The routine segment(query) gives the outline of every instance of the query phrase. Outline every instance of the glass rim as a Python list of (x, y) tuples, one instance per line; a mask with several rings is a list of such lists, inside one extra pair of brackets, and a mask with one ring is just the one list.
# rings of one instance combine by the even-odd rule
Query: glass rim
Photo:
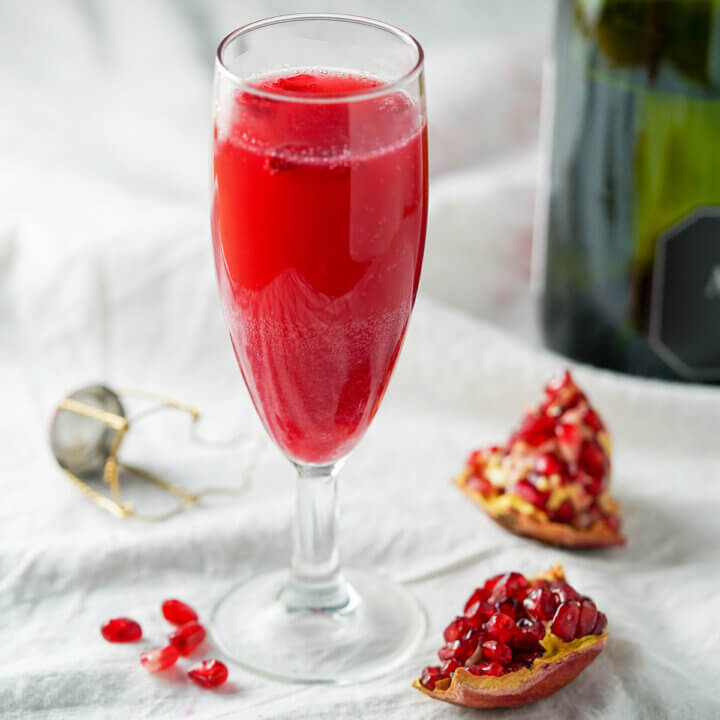
[[(215, 58), (216, 69), (246, 92), (258, 96), (278, 101), (316, 104), (343, 103), (359, 101), (379, 97), (391, 93), (403, 85), (413, 80), (421, 74), (424, 66), (424, 52), (422, 47), (413, 35), (391, 24), (370, 18), (348, 14), (328, 13), (300, 13), (280, 15), (257, 20), (234, 29), (224, 37), (218, 46)], [(417, 60), (409, 70), (396, 79), (366, 91), (346, 93), (324, 97), (298, 94), (290, 94), (260, 89), (252, 85), (245, 79), (231, 70), (224, 62), (223, 55), (230, 43), (237, 38), (258, 29), (279, 24), (307, 21), (324, 20), (352, 23), (373, 27), (393, 35), (401, 40), (417, 53)]]

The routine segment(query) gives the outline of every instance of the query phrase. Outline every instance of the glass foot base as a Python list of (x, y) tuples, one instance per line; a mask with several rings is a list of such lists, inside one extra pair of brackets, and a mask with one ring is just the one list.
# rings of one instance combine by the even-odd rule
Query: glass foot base
[(233, 589), (219, 601), (212, 615), (212, 631), (216, 642), (228, 658), (245, 669), (275, 679), (304, 683), (348, 683), (366, 680), (385, 674), (403, 663), (416, 648), (425, 633), (426, 619), (423, 610), (407, 590), (382, 576), (354, 569), (344, 569), (343, 574), (348, 584), (348, 604), (337, 610), (291, 610), (279, 599), (288, 578), (288, 570), (274, 572), (255, 577)]

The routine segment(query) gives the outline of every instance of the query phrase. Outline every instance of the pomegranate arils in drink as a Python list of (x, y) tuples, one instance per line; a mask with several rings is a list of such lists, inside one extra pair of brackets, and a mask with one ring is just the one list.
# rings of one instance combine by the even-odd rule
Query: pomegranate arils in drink
[(178, 626), (183, 625), (189, 622), (198, 620), (198, 616), (194, 609), (182, 601), (175, 599), (169, 599), (162, 603), (162, 613), (166, 620), (171, 623)]
[(513, 618), (503, 613), (496, 613), (486, 622), (485, 630), (488, 636), (501, 642), (507, 642), (512, 636), (516, 628), (516, 624)]
[(557, 599), (549, 589), (545, 587), (536, 587), (528, 593), (523, 602), (526, 611), (530, 617), (543, 621), (551, 620), (554, 615), (557, 605)]
[(213, 659), (203, 661), (203, 662), (193, 667), (188, 671), (188, 675), (195, 683), (204, 688), (208, 689), (217, 687), (221, 685), (227, 680), (228, 674), (227, 667), (220, 661)]
[(431, 690), (434, 690), (436, 682), (444, 677), (442, 670), (439, 666), (429, 666), (423, 669), (420, 679), (420, 683), (425, 687)]
[(142, 630), (140, 625), (135, 621), (129, 618), (121, 617), (110, 620), (101, 627), (101, 632), (103, 636), (108, 642), (117, 643), (123, 643), (134, 642), (140, 640), (142, 636)]
[(483, 664), (476, 664), (467, 669), (471, 674), (478, 675), (501, 676), (505, 673), (505, 668), (498, 661), (493, 661)]
[(581, 609), (576, 633), (578, 637), (583, 637), (592, 634), (597, 620), (597, 610), (595, 605), (590, 599), (584, 599), (581, 604)]
[(198, 645), (205, 639), (206, 633), (204, 627), (194, 620), (177, 628), (169, 637), (169, 641), (177, 650), (180, 655), (185, 656), (191, 654)]
[(482, 645), (482, 650), (483, 658), (489, 660), (496, 661), (504, 665), (506, 665), (512, 661), (512, 649), (508, 644), (494, 640), (487, 640)]
[(150, 672), (156, 672), (164, 670), (174, 665), (178, 659), (179, 654), (176, 648), (169, 644), (168, 646), (141, 653), (140, 658), (141, 664)]
[(560, 605), (551, 624), (551, 628), (552, 632), (563, 640), (568, 642), (575, 638), (581, 609), (580, 603), (575, 600), (570, 600)]

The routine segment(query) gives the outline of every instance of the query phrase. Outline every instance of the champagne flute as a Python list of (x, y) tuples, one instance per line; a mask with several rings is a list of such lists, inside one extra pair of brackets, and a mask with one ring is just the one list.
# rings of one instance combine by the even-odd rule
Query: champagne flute
[(427, 149), (422, 48), (410, 34), (382, 22), (352, 16), (305, 14), (264, 19), (233, 31), (219, 45), (215, 68), (212, 179), (213, 246), (220, 296), (235, 355), (256, 410), (267, 432), (297, 470), (294, 548), (290, 570), (259, 575), (231, 590), (219, 603), (213, 615), (213, 631), (225, 654), (246, 668), (271, 677), (301, 682), (350, 682), (383, 674), (405, 659), (423, 635), (426, 619), (410, 592), (374, 572), (340, 568), (336, 539), (336, 477), (345, 459), (363, 435), (379, 406), (398, 355), (417, 292), (424, 247), (428, 190)]

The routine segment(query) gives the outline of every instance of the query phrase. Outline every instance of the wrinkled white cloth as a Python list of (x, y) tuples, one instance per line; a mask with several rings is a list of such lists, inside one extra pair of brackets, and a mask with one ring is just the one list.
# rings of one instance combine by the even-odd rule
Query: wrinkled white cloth
[[(217, 302), (206, 221), (206, 132), (212, 46), (224, 31), (249, 19), (299, 8), (295, 2), (242, 3), (43, 3), (6, 3), (0, 6), (0, 76), (11, 113), (0, 113), (0, 378), (0, 718), (31, 720), (159, 718), (470, 718), (476, 713), (429, 701), (409, 683), (433, 658), (445, 626), (477, 583), (500, 570), (539, 571), (560, 560), (572, 582), (595, 599), (609, 617), (611, 636), (605, 653), (572, 685), (546, 701), (510, 713), (517, 718), (711, 719), (719, 717), (720, 597), (720, 390), (643, 381), (578, 367), (575, 374), (611, 427), (614, 443), (614, 489), (624, 508), (628, 548), (582, 553), (553, 549), (506, 534), (474, 507), (449, 482), (471, 448), (501, 440), (564, 360), (487, 324), (487, 317), (532, 336), (527, 290), (539, 76), (548, 21), (535, 3), (524, 3), (527, 13), (545, 24), (531, 39), (515, 34), (505, 18), (503, 39), (493, 38), (470, 3), (314, 3), (387, 18), (416, 32), (427, 48), (433, 182), (427, 257), (421, 293), (390, 389), (375, 422), (346, 465), (341, 480), (341, 551), (345, 563), (379, 569), (412, 588), (428, 612), (430, 631), (413, 658), (388, 678), (350, 687), (303, 687), (270, 682), (230, 666), (230, 682), (219, 692), (204, 692), (188, 683), (180, 669), (155, 678), (140, 668), (137, 655), (168, 632), (158, 605), (172, 595), (192, 603), (204, 618), (230, 585), (260, 571), (285, 566), (289, 555), (293, 480), (290, 466), (261, 434), (234, 361)], [(116, 520), (88, 503), (60, 472), (48, 450), (47, 429), (54, 405), (68, 390), (93, 381), (170, 393), (203, 409), (202, 436), (221, 440), (245, 431), (262, 438), (257, 458), (248, 443), (215, 448), (191, 442), (186, 417), (161, 415), (129, 433), (123, 457), (189, 487), (241, 485), (251, 470), (249, 491), (157, 524)], [(122, 614), (141, 621), (147, 639), (140, 647), (107, 645), (99, 635), (100, 622)], [(489, 712), (482, 717), (507, 718), (508, 712)]]

